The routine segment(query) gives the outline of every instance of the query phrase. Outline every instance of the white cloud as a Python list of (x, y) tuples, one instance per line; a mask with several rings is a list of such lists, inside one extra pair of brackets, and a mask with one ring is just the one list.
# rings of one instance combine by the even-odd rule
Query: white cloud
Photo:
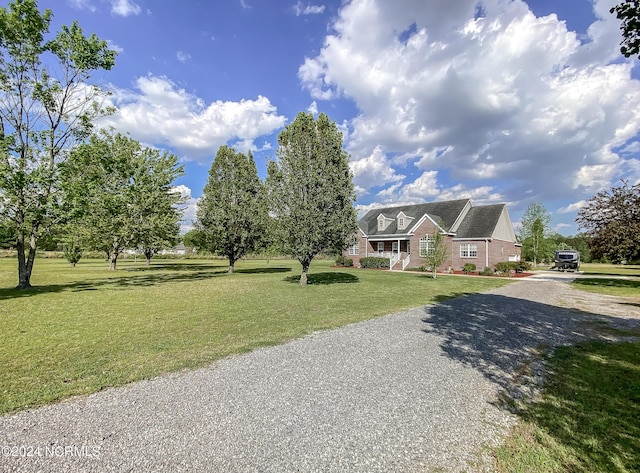
[(372, 153), (368, 156), (355, 161), (351, 161), (350, 167), (354, 177), (354, 183), (360, 190), (360, 194), (366, 193), (369, 188), (382, 186), (389, 183), (393, 183), (404, 180), (405, 176), (398, 174), (394, 171), (381, 147), (376, 147)]
[(108, 49), (116, 51), (117, 53), (121, 53), (125, 50), (124, 49), (112, 41), (111, 40), (107, 40)]
[(258, 96), (255, 100), (227, 101), (217, 101), (207, 104), (200, 98), (180, 88), (167, 77), (147, 76), (136, 79), (136, 91), (116, 89), (111, 97), (112, 103), (117, 109), (117, 113), (100, 121), (101, 126), (112, 126), (118, 130), (130, 133), (135, 139), (148, 142), (163, 147), (168, 146), (176, 150), (188, 159), (202, 159), (214, 155), (218, 147), (229, 142), (237, 142), (240, 149), (255, 149), (254, 140), (261, 136), (266, 136), (285, 125), (285, 117), (277, 114), (277, 109), (266, 97)]
[(186, 63), (187, 62), (191, 59), (191, 55), (182, 51), (178, 51), (176, 55), (177, 59), (182, 63)]
[(586, 200), (581, 200), (576, 202), (575, 202), (565, 207), (562, 207), (556, 210), (557, 213), (571, 213), (575, 212), (584, 207), (588, 204)]
[(314, 116), (318, 114), (318, 110), (317, 103), (315, 100), (308, 106), (307, 111), (313, 114)]
[(303, 2), (299, 1), (294, 5), (293, 9), (296, 16), (315, 14), (322, 14), (325, 9), (325, 5), (311, 5), (310, 3), (305, 5)]
[[(434, 184), (440, 185), (438, 197), (473, 195), (492, 203), (497, 197), (512, 202), (585, 198), (620, 177), (632, 167), (628, 157), (614, 151), (627, 145), (640, 131), (640, 82), (631, 77), (633, 62), (618, 60), (619, 33), (617, 20), (607, 11), (616, 0), (594, 0), (595, 21), (581, 38), (554, 15), (537, 18), (523, 1), (483, 0), (481, 14), (477, 15), (475, 0), (448, 2), (354, 0), (343, 5), (318, 55), (306, 58), (297, 73), (302, 84), (316, 101), (341, 97), (352, 99), (360, 114), (349, 123), (350, 134), (347, 141), (359, 189), (397, 186), (397, 181), (388, 177), (409, 174), (406, 167), (414, 165), (423, 172), (419, 179), (380, 195), (399, 198), (431, 197)], [(381, 172), (365, 172), (365, 163)]]
[(72, 7), (81, 10), (87, 10), (93, 13), (97, 10), (95, 6), (91, 1), (92, 0), (68, 0), (68, 4)]
[(178, 191), (185, 200), (182, 220), (180, 223), (180, 233), (185, 233), (193, 228), (193, 223), (196, 218), (198, 199), (192, 197), (192, 193), (190, 188), (184, 185), (178, 185), (171, 190)]
[(139, 15), (141, 12), (141, 7), (137, 4), (130, 0), (111, 0), (111, 12), (114, 14), (126, 17), (132, 15)]

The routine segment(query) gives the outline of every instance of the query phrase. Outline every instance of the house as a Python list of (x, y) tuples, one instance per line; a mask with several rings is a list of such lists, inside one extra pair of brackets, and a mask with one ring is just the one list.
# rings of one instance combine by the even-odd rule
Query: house
[(423, 258), (430, 250), (435, 232), (441, 233), (445, 238), (449, 257), (438, 270), (460, 270), (465, 263), (473, 263), (479, 271), (486, 267), (493, 268), (496, 263), (504, 261), (519, 261), (521, 245), (517, 243), (512, 224), (505, 204), (473, 206), (470, 199), (454, 200), (374, 209), (369, 211), (358, 223), (359, 230), (343, 254), (354, 261), (354, 266), (359, 267), (361, 258), (369, 256), (389, 257), (391, 269), (400, 270), (425, 265)]
[(187, 248), (182, 242), (177, 245), (173, 247), (168, 249), (164, 249), (159, 252), (159, 254), (164, 255), (187, 255), (189, 252), (188, 248)]

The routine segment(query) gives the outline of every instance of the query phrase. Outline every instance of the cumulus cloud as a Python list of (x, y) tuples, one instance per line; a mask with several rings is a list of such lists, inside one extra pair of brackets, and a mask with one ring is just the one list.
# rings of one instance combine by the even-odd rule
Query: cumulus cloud
[(198, 199), (192, 197), (192, 191), (188, 186), (182, 185), (177, 185), (172, 190), (180, 193), (185, 200), (185, 202), (182, 207), (183, 209), (183, 216), (180, 223), (180, 233), (185, 233), (194, 228), (193, 223), (196, 218)]
[(561, 213), (571, 213), (575, 212), (584, 207), (588, 204), (586, 200), (581, 200), (564, 207), (562, 207), (556, 210), (556, 212)]
[[(640, 130), (640, 82), (632, 78), (633, 62), (621, 60), (618, 53), (618, 23), (608, 12), (615, 0), (595, 0), (593, 5), (595, 21), (581, 37), (554, 14), (537, 18), (523, 1), (485, 0), (480, 10), (475, 0), (448, 2), (353, 0), (342, 7), (318, 55), (306, 58), (297, 73), (302, 84), (316, 101), (344, 97), (354, 101), (360, 113), (349, 123), (348, 147), (359, 190), (366, 191), (382, 184), (396, 189), (383, 195), (405, 198), (439, 198), (445, 195), (478, 195), (479, 199), (521, 202), (525, 196), (528, 201), (584, 199), (622, 176), (629, 166), (619, 148), (635, 149), (638, 145), (630, 143)], [(382, 174), (368, 173), (355, 164), (379, 166)], [(387, 176), (414, 175), (401, 186)], [(446, 172), (447, 185), (436, 177)], [(433, 192), (434, 185), (440, 185), (437, 197)]]
[(111, 12), (114, 14), (125, 17), (133, 15), (139, 15), (141, 12), (141, 7), (137, 4), (129, 0), (111, 0)]
[(259, 95), (255, 100), (248, 99), (237, 102), (227, 101), (217, 101), (207, 104), (200, 98), (180, 88), (166, 77), (147, 76), (138, 78), (136, 82), (136, 90), (115, 89), (110, 100), (117, 110), (115, 114), (100, 121), (101, 126), (112, 126), (116, 129), (129, 133), (136, 139), (162, 146), (169, 146), (189, 160), (203, 159), (214, 154), (218, 147), (231, 142), (242, 150), (256, 150), (254, 141), (261, 136), (266, 136), (285, 125), (285, 117), (278, 114), (275, 106), (271, 104), (268, 98)]

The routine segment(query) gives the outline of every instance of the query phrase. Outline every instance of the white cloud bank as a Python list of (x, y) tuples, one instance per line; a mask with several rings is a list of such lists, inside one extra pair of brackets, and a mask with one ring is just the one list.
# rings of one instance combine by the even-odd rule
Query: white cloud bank
[(259, 137), (266, 136), (285, 125), (285, 117), (277, 114), (276, 108), (266, 97), (258, 96), (255, 100), (227, 101), (216, 101), (208, 104), (198, 97), (180, 88), (168, 78), (150, 75), (136, 80), (136, 91), (117, 89), (111, 97), (112, 103), (117, 109), (117, 113), (100, 121), (100, 126), (112, 126), (118, 130), (130, 133), (133, 138), (160, 146), (169, 146), (188, 160), (203, 160), (214, 155), (219, 146), (230, 143), (240, 151), (256, 150), (255, 140)]
[[(609, 12), (615, 0), (595, 0), (593, 6), (596, 20), (589, 28), (585, 38), (570, 30), (554, 15), (537, 18), (523, 1), (461, 0), (454, 2), (426, 2), (422, 0), (353, 0), (343, 6), (318, 55), (306, 58), (297, 75), (315, 101), (343, 97), (354, 100), (360, 112), (350, 123), (348, 145), (359, 195), (371, 194), (371, 190), (383, 186), (376, 195), (383, 201), (426, 200), (472, 196), (486, 202), (574, 201), (589, 197), (598, 190), (632, 173), (631, 181), (640, 178), (637, 162), (618, 153), (618, 148), (638, 146), (630, 143), (640, 130), (640, 83), (631, 77), (633, 63), (618, 58), (619, 24)], [(442, 172), (447, 174), (448, 186), (439, 183)]]

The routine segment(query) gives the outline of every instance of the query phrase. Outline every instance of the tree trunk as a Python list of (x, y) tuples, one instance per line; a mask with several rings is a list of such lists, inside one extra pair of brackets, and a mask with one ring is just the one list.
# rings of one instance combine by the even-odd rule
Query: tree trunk
[(109, 270), (116, 270), (117, 262), (117, 260), (119, 253), (115, 251), (111, 251), (110, 256), (110, 261)]
[(33, 230), (30, 238), (28, 255), (25, 256), (25, 242), (23, 234), (19, 234), (16, 244), (18, 255), (18, 271), (19, 283), (16, 289), (22, 290), (31, 288), (30, 279), (36, 254), (37, 240)]
[(234, 272), (234, 263), (230, 261), (230, 262), (228, 270), (228, 274), (233, 274)]
[(309, 267), (309, 263), (303, 263), (302, 266), (302, 273), (300, 279), (300, 285), (302, 286), (306, 286), (308, 281), (307, 272), (308, 274)]
[(436, 280), (437, 274), (437, 268), (434, 267), (432, 276), (434, 280), (435, 278)]
[(153, 250), (145, 250), (144, 252), (147, 266), (150, 266), (151, 259), (153, 255)]

